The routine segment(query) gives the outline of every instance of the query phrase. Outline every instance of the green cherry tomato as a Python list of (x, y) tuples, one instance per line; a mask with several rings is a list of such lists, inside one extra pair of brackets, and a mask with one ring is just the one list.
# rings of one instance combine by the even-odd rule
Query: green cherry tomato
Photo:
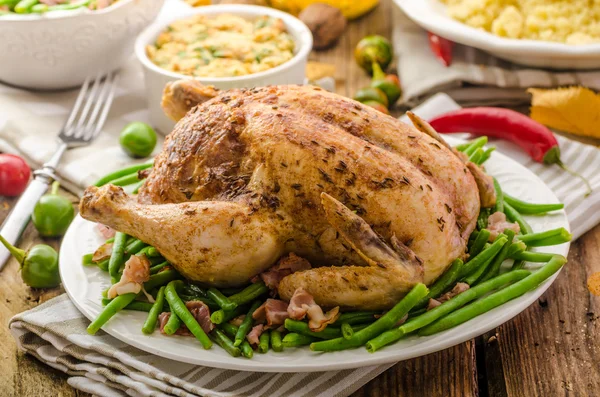
[(363, 103), (367, 101), (375, 101), (381, 104), (387, 108), (389, 103), (386, 94), (381, 90), (377, 88), (371, 87), (367, 87), (361, 89), (356, 92), (353, 99)]
[(132, 122), (123, 129), (120, 134), (120, 144), (123, 150), (130, 156), (134, 158), (140, 158), (149, 156), (153, 151), (157, 142), (157, 136), (152, 127), (145, 123), (141, 122)]
[(378, 63), (373, 63), (373, 79), (371, 83), (371, 87), (379, 89), (384, 92), (388, 100), (390, 106), (395, 104), (401, 95), (401, 89), (398, 77), (394, 75), (386, 75), (381, 68)]
[(16, 259), (20, 265), (22, 278), (25, 283), (31, 287), (36, 288), (51, 288), (60, 285), (60, 278), (58, 266), (58, 254), (52, 247), (42, 244), (34, 246), (27, 252), (13, 246), (9, 243), (0, 235), (0, 241)]
[(364, 102), (363, 103), (363, 104), (373, 108), (383, 113), (388, 115), (390, 114), (388, 110), (385, 106), (380, 103), (376, 101), (369, 100)]
[(355, 49), (355, 58), (359, 66), (366, 70), (367, 72), (372, 73), (372, 67), (373, 63), (378, 63), (384, 70), (391, 63), (393, 55), (392, 44), (385, 38), (378, 35), (370, 35), (372, 36), (367, 36), (360, 40)]
[(55, 181), (52, 186), (51, 194), (43, 195), (35, 207), (32, 216), (32, 220), (34, 225), (40, 234), (45, 237), (58, 237), (64, 234), (74, 218), (75, 214), (72, 203), (66, 198), (58, 195), (59, 182)]

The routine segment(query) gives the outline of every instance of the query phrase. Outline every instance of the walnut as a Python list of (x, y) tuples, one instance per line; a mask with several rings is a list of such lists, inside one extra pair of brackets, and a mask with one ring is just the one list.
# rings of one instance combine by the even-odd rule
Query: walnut
[(334, 44), (344, 31), (347, 23), (346, 19), (338, 8), (322, 3), (313, 3), (300, 13), (299, 18), (308, 26), (312, 33), (314, 39), (313, 48), (317, 50), (325, 49)]

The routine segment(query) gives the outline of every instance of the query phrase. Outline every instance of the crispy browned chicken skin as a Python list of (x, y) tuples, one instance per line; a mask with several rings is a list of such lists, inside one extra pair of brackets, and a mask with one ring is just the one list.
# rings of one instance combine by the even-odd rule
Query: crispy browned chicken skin
[[(279, 294), (288, 300), (296, 288), (303, 287), (322, 305), (370, 309), (388, 309), (417, 282), (432, 283), (455, 258), (463, 256), (469, 234), (474, 229), (480, 206), (477, 184), (467, 166), (450, 150), (436, 139), (358, 102), (313, 87), (295, 86), (275, 86), (262, 88), (224, 91), (191, 110), (176, 126), (165, 142), (164, 147), (136, 201), (112, 186), (88, 189), (81, 204), (81, 213), (87, 219), (98, 221), (139, 238), (155, 246), (184, 275), (190, 279), (217, 286), (240, 285), (269, 267), (284, 253), (293, 252), (321, 267), (287, 276), (280, 283)], [(177, 91), (197, 89), (196, 84), (183, 81), (166, 89), (165, 103), (176, 117), (187, 103), (171, 103), (179, 98), (193, 98), (194, 94)], [(203, 88), (200, 97), (206, 96)]]

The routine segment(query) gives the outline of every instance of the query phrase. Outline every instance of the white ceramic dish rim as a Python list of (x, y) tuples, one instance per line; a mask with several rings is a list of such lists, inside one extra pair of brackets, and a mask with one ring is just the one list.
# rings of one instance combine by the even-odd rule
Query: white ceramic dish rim
[(10, 14), (0, 18), (0, 23), (9, 21), (11, 22), (34, 21), (49, 20), (66, 19), (75, 18), (82, 15), (100, 15), (107, 14), (124, 6), (128, 3), (140, 0), (119, 0), (119, 1), (106, 8), (99, 10), (79, 9), (59, 11), (54, 11), (45, 13), (19, 14)]
[[(135, 43), (135, 54), (144, 67), (158, 73), (174, 79), (186, 79), (193, 78), (208, 84), (217, 84), (221, 82), (243, 82), (270, 76), (293, 66), (307, 58), (312, 48), (313, 40), (311, 32), (305, 24), (296, 17), (281, 11), (266, 7), (250, 5), (214, 5), (192, 8), (188, 12), (173, 18), (162, 24), (154, 24), (145, 29), (138, 37)], [(299, 37), (293, 37), (296, 47), (293, 58), (280, 65), (264, 71), (247, 75), (231, 77), (209, 77), (193, 76), (172, 72), (159, 67), (150, 60), (146, 53), (146, 46), (152, 44), (160, 33), (172, 22), (199, 14), (206, 15), (214, 15), (224, 13), (246, 16), (260, 16), (265, 15), (282, 19), (287, 27), (292, 26), (299, 31)]]
[[(394, 0), (397, 5), (415, 22), (421, 26), (442, 37), (464, 44), (490, 51), (528, 55), (534, 54), (554, 55), (558, 56), (563, 55), (583, 56), (595, 57), (600, 53), (600, 43), (594, 44), (570, 45), (569, 44), (527, 39), (515, 39), (500, 37), (486, 31), (474, 28), (453, 19), (449, 16), (441, 13), (434, 9), (431, 4), (434, 0), (423, 0), (419, 1), (409, 0)], [(440, 7), (444, 7), (439, 1), (435, 0)]]
[[(164, 340), (162, 335), (143, 335), (138, 329), (133, 333), (123, 334), (116, 330), (119, 326), (108, 323), (101, 329), (114, 337), (133, 346), (158, 356), (183, 362), (217, 368), (262, 372), (311, 372), (337, 370), (391, 363), (424, 355), (448, 348), (478, 336), (508, 321), (526, 309), (549, 288), (560, 272), (559, 271), (534, 290), (495, 309), (491, 318), (487, 323), (470, 321), (442, 333), (427, 337), (418, 337), (425, 343), (422, 347), (410, 345), (408, 349), (414, 350), (409, 354), (404, 352), (401, 345), (390, 346), (373, 354), (361, 355), (353, 350), (331, 353), (315, 353), (309, 352), (311, 356), (296, 356), (293, 351), (286, 357), (279, 353), (269, 353), (250, 360), (231, 357), (225, 353), (208, 356), (202, 354), (203, 350), (199, 344), (192, 344), (199, 349), (193, 351), (198, 354), (178, 355), (162, 344), (172, 342)], [(78, 216), (72, 225), (73, 232), (68, 231), (60, 253), (60, 272), (64, 287), (72, 302), (90, 321), (95, 317), (99, 303), (95, 301), (93, 310), (85, 300), (76, 299), (76, 295), (81, 293), (81, 285), (86, 285), (89, 281), (78, 259), (74, 259), (76, 263), (67, 263), (68, 251), (79, 237), (76, 228), (83, 223), (88, 222)], [(508, 162), (519, 168), (519, 172), (529, 180), (533, 179), (544, 186), (548, 193), (547, 202), (559, 202), (552, 192), (537, 176), (508, 157), (496, 151), (492, 156), (504, 167)], [(566, 257), (569, 247), (569, 243), (553, 247), (546, 247), (540, 251), (560, 253)], [(553, 213), (560, 218), (560, 225), (570, 228), (564, 211)], [(319, 359), (324, 354), (332, 358), (325, 364)], [(462, 141), (448, 136), (449, 143), (456, 144)], [(129, 312), (128, 315), (144, 317), (145, 313)], [(79, 266), (74, 273), (72, 266)], [(264, 357), (266, 361), (258, 361)], [(455, 329), (462, 331), (454, 333)]]

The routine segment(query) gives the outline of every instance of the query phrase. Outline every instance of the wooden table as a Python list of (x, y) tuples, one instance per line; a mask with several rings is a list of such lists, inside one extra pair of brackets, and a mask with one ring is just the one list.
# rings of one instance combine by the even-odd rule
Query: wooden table
[[(557, 280), (541, 298), (523, 313), (494, 331), (483, 336), (446, 350), (399, 363), (357, 391), (353, 396), (512, 396), (550, 396), (561, 395), (584, 396), (600, 395), (600, 342), (599, 333), (600, 299), (589, 294), (586, 287), (587, 275), (600, 270), (600, 226), (589, 232), (572, 245), (568, 262)], [(33, 307), (61, 293), (60, 289), (44, 291), (30, 289), (22, 283), (16, 262), (12, 260), (0, 275), (0, 396), (62, 396), (87, 395), (74, 390), (66, 383), (66, 376), (17, 351), (15, 342), (8, 332), (7, 321), (15, 314)], [(346, 33), (335, 48), (328, 51), (312, 54), (311, 59), (336, 65), (337, 91), (350, 97), (357, 89), (368, 85), (368, 78), (352, 59), (352, 51), (358, 40), (366, 35), (375, 33), (391, 37), (392, 0), (383, 0), (381, 5), (373, 12), (360, 20), (350, 23)], [(42, 240), (30, 224), (20, 244), (24, 249), (42, 241), (58, 248), (59, 240)], [(0, 198), (0, 223), (4, 218), (15, 201)], [(63, 191), (75, 203), (77, 198)]]

